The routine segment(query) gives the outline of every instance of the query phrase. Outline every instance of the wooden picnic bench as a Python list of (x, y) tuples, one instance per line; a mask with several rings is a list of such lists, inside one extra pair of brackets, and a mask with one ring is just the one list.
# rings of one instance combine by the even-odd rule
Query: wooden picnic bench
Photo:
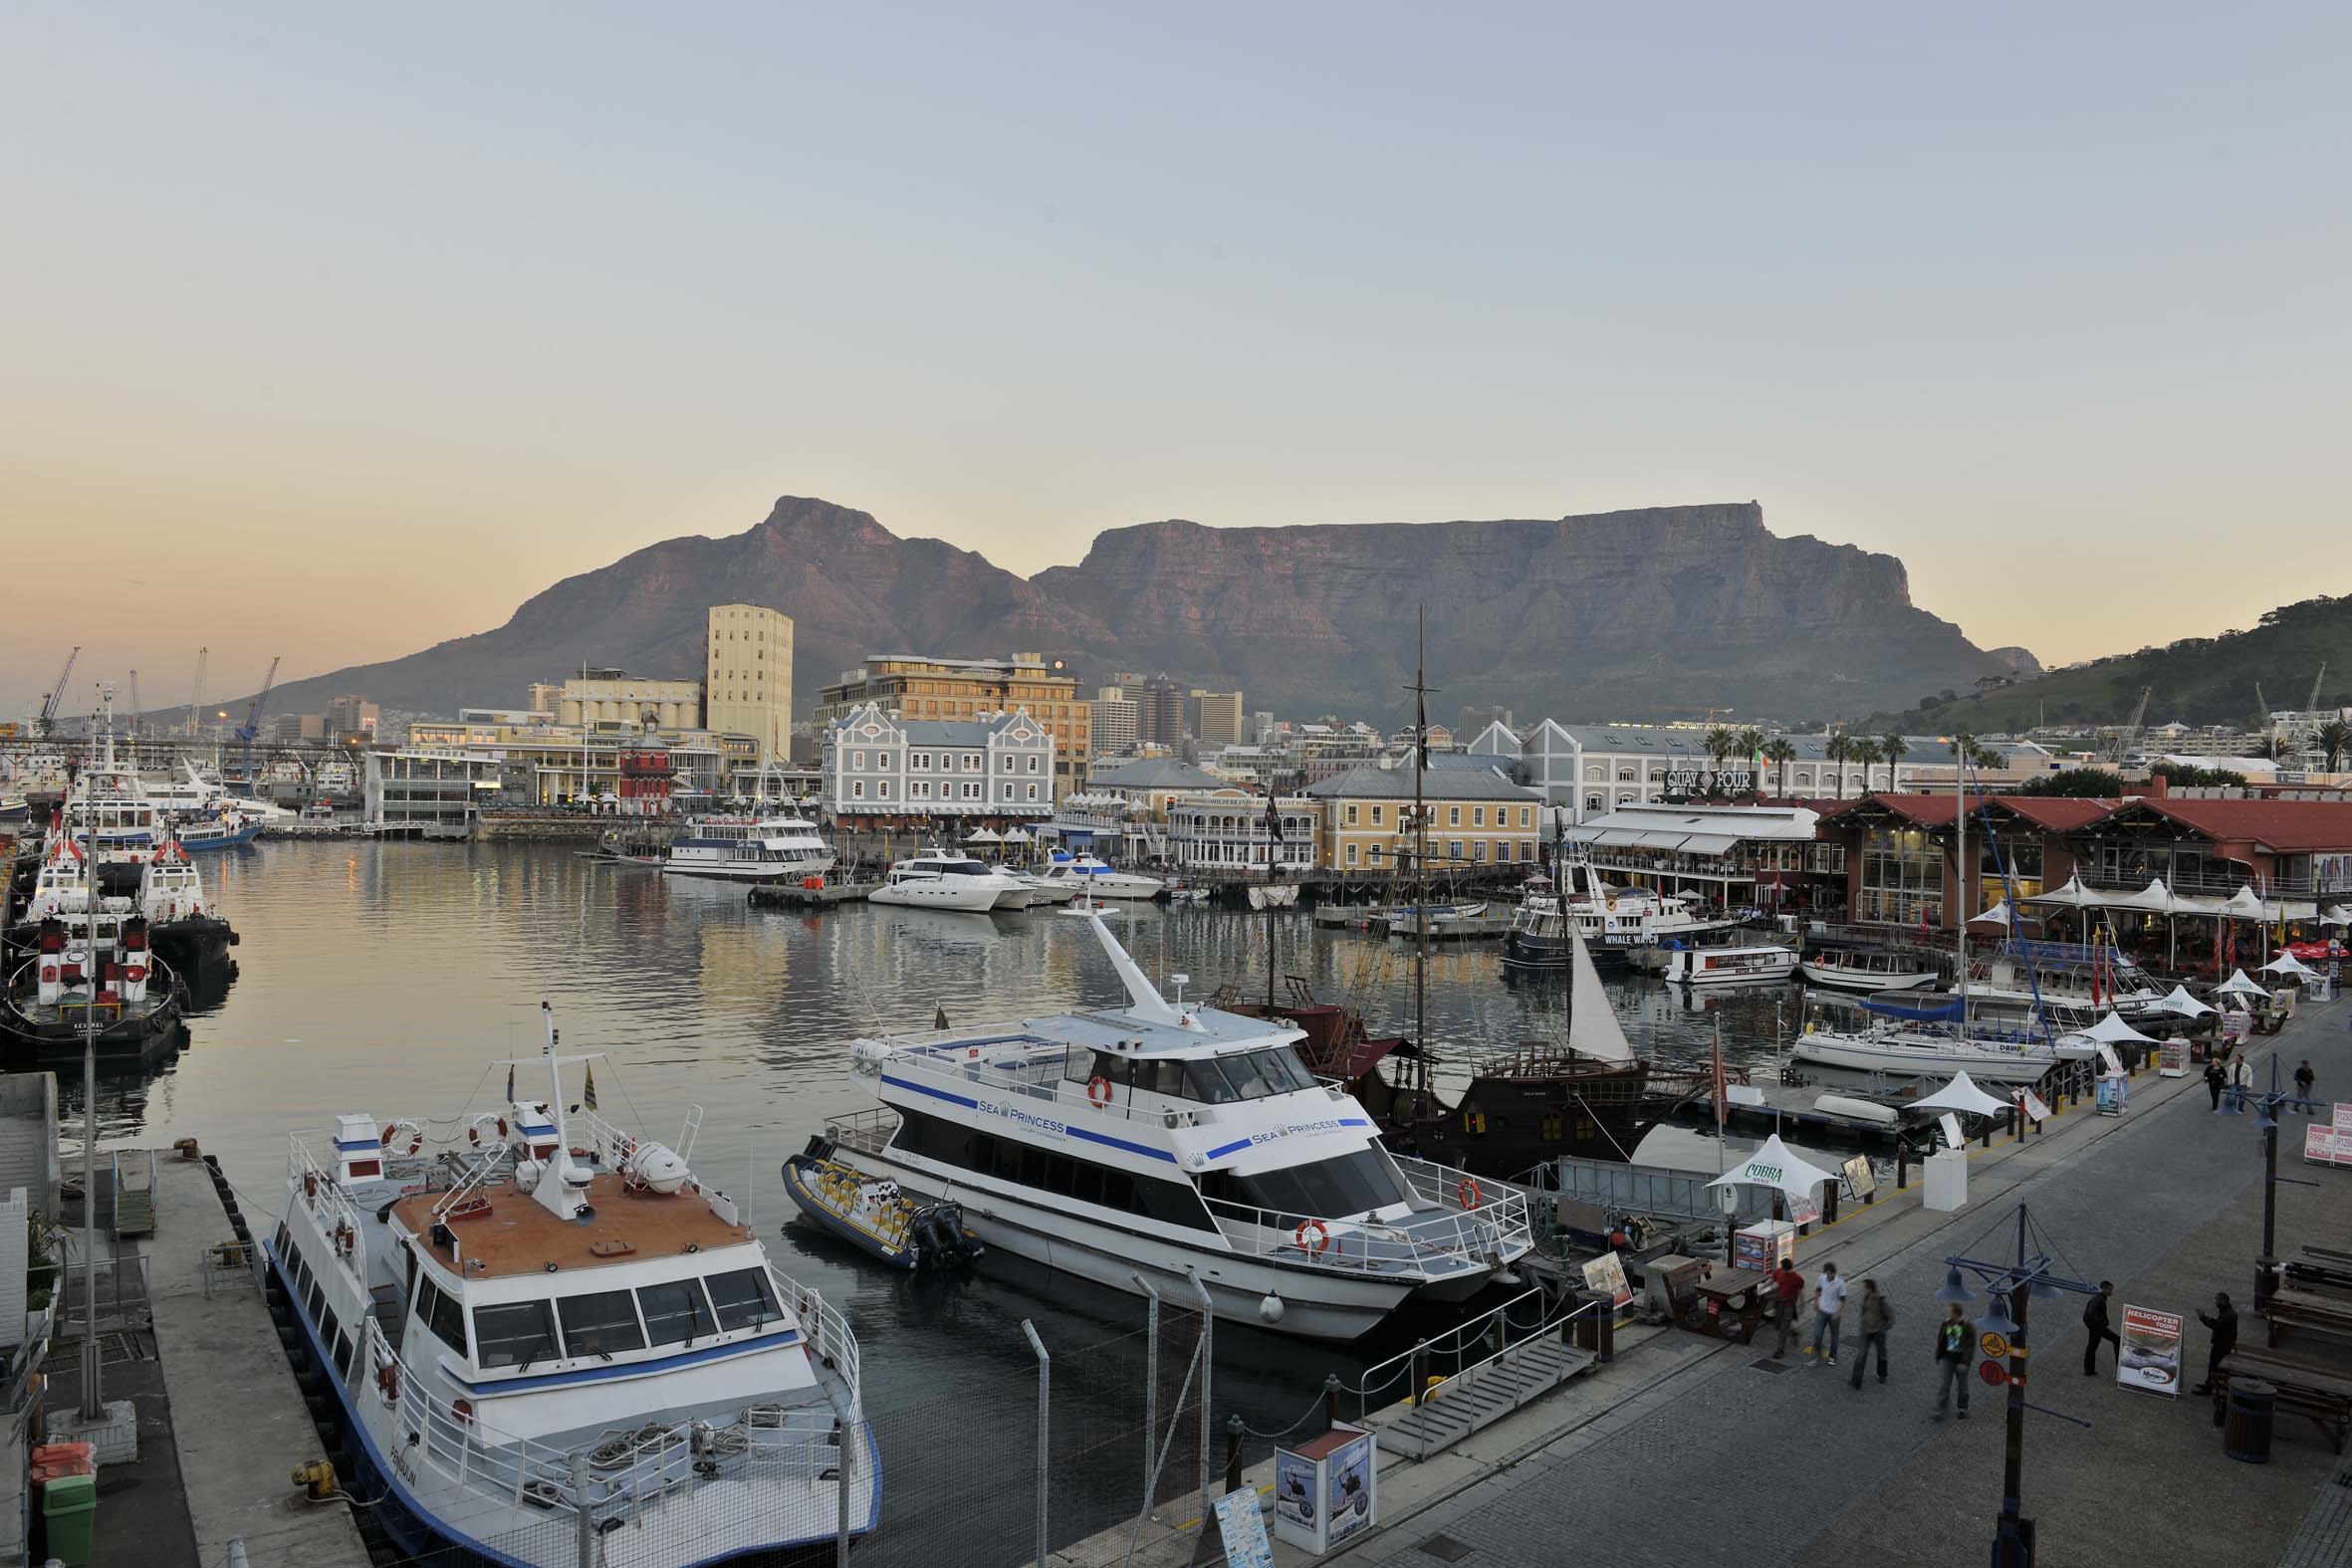
[(2314, 1261), (2286, 1260), (2280, 1266), (2283, 1278), (2289, 1285), (2309, 1289), (2352, 1291), (2352, 1263), (2338, 1264)]
[(2274, 1347), (2287, 1326), (2309, 1329), (2352, 1338), (2352, 1301), (2304, 1290), (2281, 1288), (2271, 1293), (2261, 1310), (2268, 1321), (2268, 1343)]
[(2324, 1366), (2284, 1356), (2248, 1350), (2234, 1350), (2220, 1365), (2213, 1384), (2214, 1426), (2225, 1425), (2229, 1381), (2234, 1377), (2262, 1380), (2274, 1388), (2277, 1411), (2305, 1416), (2328, 1438), (2335, 1453), (2341, 1455), (2352, 1432), (2352, 1375), (2340, 1368)]
[(2327, 1263), (2345, 1266), (2352, 1266), (2352, 1251), (2313, 1244), (2304, 1244), (2299, 1248), (2303, 1253), (2314, 1259)]

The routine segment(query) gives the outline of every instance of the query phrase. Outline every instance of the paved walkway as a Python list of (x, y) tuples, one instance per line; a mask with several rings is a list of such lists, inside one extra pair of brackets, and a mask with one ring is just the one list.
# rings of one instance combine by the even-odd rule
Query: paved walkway
[[(1786, 1563), (1869, 1562), (1892, 1568), (1974, 1568), (1985, 1561), (2001, 1497), (2002, 1399), (1981, 1385), (1970, 1422), (1933, 1422), (1931, 1341), (1947, 1252), (2001, 1256), (2003, 1224), (2021, 1198), (2082, 1278), (2116, 1280), (2118, 1299), (2187, 1313), (2208, 1305), (2216, 1288), (2249, 1303), (2261, 1215), (2260, 1146), (2250, 1118), (2213, 1117), (2201, 1081), (2141, 1076), (2126, 1117), (2079, 1126), (1972, 1167), (1969, 1208), (1952, 1217), (1905, 1207), (1831, 1229), (1801, 1248), (1807, 1274), (1832, 1258), (1849, 1277), (1876, 1276), (1896, 1306), (1891, 1383), (1850, 1390), (1841, 1367), (1760, 1371), (1756, 1349), (1725, 1346), (1682, 1365), (1629, 1408), (1429, 1503), (1344, 1554), (1353, 1563), (1541, 1563), (1588, 1555), (1601, 1540), (1610, 1562), (1688, 1565), (1735, 1549), (1745, 1568)], [(2095, 1380), (2080, 1377), (2080, 1303), (2042, 1302), (2033, 1403), (2089, 1423), (2087, 1430), (2050, 1414), (2027, 1415), (2024, 1495), (2046, 1561), (2277, 1562), (2330, 1498), (2337, 1459), (2306, 1423), (2281, 1421), (2272, 1463), (2248, 1466), (2225, 1458), (2205, 1401), (2127, 1391), (2113, 1382), (2111, 1352)], [(2279, 1246), (2341, 1234), (2352, 1216), (2352, 1172), (2302, 1167), (2299, 1117), (2281, 1129), (2281, 1173), (2321, 1183), (2279, 1188)], [(2286, 1066), (2310, 1056), (2322, 1096), (2352, 1098), (2352, 1004), (2307, 1010), (2276, 1042), (2256, 1042), (2255, 1069), (2275, 1047)], [(2187, 1356), (2201, 1374), (2207, 1339), (2192, 1317)]]

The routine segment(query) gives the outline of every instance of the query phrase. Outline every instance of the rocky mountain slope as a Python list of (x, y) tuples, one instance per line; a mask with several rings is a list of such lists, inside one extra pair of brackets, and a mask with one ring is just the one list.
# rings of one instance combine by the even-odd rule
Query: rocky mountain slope
[(801, 705), (868, 653), (896, 650), (989, 657), (1026, 649), (1066, 657), (1089, 684), (1117, 669), (1169, 672), (1190, 685), (1245, 690), (1250, 706), (1297, 716), (1331, 711), (1388, 721), (1406, 712), (1416, 605), (1428, 605), (1430, 682), (1446, 691), (1435, 712), (1483, 701), (1569, 719), (1681, 714), (1712, 707), (1794, 720), (1856, 716), (2013, 668), (1911, 602), (1901, 561), (1848, 547), (1769, 534), (1756, 503), (1646, 509), (1556, 520), (1215, 529), (1173, 520), (1103, 533), (1080, 563), (1023, 579), (943, 541), (899, 539), (863, 512), (788, 496), (756, 528), (728, 538), (674, 538), (556, 584), (523, 604), (506, 625), (398, 659), (292, 683), (271, 701), (274, 713), (317, 711), (336, 692), (361, 692), (392, 708), (447, 714), (461, 704), (516, 705), (526, 685), (588, 662), (652, 674), (700, 675), (703, 607), (728, 600), (774, 605), (796, 618), (795, 677)]

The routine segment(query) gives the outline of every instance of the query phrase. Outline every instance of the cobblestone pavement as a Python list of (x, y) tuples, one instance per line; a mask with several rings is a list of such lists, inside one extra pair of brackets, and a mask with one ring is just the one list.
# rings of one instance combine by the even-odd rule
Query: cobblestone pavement
[[(2001, 1392), (1976, 1384), (1970, 1420), (1934, 1422), (1931, 1342), (1947, 1253), (2006, 1256), (2019, 1198), (2080, 1278), (2116, 1280), (2118, 1299), (2192, 1314), (2222, 1288), (2246, 1307), (2260, 1235), (2261, 1160), (2251, 1117), (2213, 1117), (2200, 1082), (2142, 1076), (2126, 1117), (2070, 1130), (2051, 1157), (2010, 1159), (1971, 1172), (1970, 1206), (1956, 1217), (1915, 1216), (1847, 1237), (1832, 1231), (1800, 1249), (1808, 1276), (1830, 1257), (1848, 1277), (1875, 1276), (1895, 1306), (1890, 1382), (1849, 1389), (1850, 1359), (1823, 1370), (1791, 1352), (1786, 1373), (1760, 1371), (1756, 1347), (1724, 1347), (1597, 1425), (1381, 1531), (1347, 1554), (1351, 1561), (1421, 1567), (1441, 1560), (1421, 1547), (1467, 1545), (1469, 1568), (1603, 1558), (1613, 1564), (1693, 1564), (1735, 1549), (1744, 1568), (1856, 1561), (1905, 1568), (1984, 1563), (2000, 1503), (2005, 1409)], [(2281, 1422), (2270, 1465), (2243, 1465), (2225, 1458), (2207, 1400), (2170, 1399), (2118, 1387), (2109, 1350), (2095, 1379), (2081, 1377), (2081, 1302), (2071, 1298), (2035, 1304), (2033, 1403), (2090, 1424), (2027, 1413), (2024, 1495), (2044, 1561), (2277, 1562), (2338, 1463), (2307, 1424)], [(2343, 1233), (2352, 1216), (2352, 1174), (2300, 1166), (2301, 1119), (2290, 1114), (2281, 1130), (2281, 1175), (2318, 1178), (2322, 1186), (2280, 1188), (2279, 1246)], [(2310, 1056), (2322, 1094), (2352, 1098), (2351, 1005), (2310, 1009), (2275, 1042), (2256, 1042), (2256, 1073), (2273, 1045), (2286, 1066)], [(2186, 1351), (2193, 1375), (2201, 1375), (2208, 1341), (2191, 1316)]]

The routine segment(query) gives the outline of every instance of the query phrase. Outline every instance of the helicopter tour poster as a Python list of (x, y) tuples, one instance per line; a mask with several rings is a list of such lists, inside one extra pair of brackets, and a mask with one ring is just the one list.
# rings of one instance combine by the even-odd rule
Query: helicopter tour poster
[(1375, 1434), (1343, 1425), (1293, 1450), (1276, 1450), (1275, 1538), (1318, 1555), (1376, 1524), (1377, 1444)]

